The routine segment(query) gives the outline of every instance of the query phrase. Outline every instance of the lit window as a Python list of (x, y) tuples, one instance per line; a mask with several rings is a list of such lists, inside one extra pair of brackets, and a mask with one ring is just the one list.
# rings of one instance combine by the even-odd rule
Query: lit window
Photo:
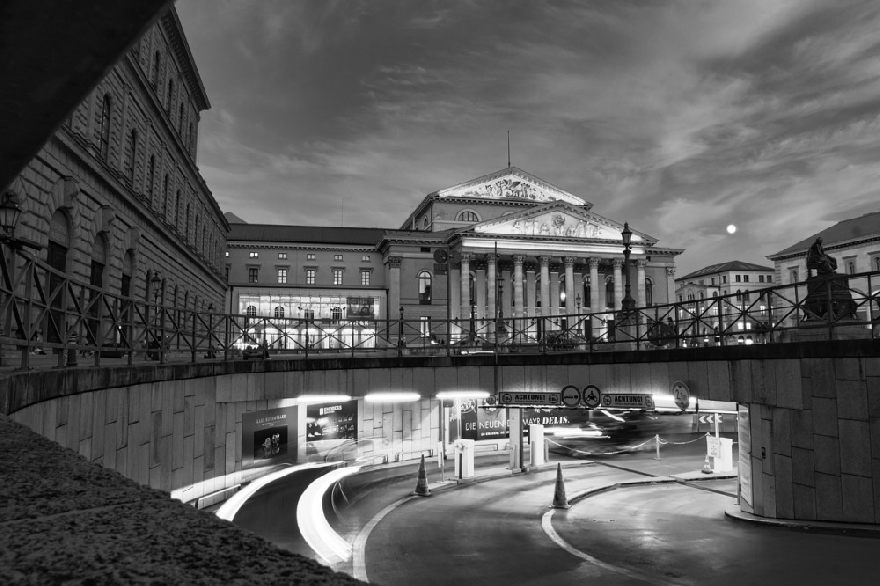
[(331, 308), (331, 321), (336, 324), (342, 320), (342, 308), (337, 306)]
[(423, 271), (418, 274), (419, 300), (419, 304), (431, 304), (432, 296), (432, 277), (430, 273), (426, 271)]
[(420, 335), (423, 337), (431, 337), (431, 316), (420, 316)]
[(335, 268), (332, 270), (333, 278), (333, 285), (343, 285), (343, 269)]
[(274, 308), (274, 317), (277, 318), (284, 318), (285, 314), (285, 310), (283, 306), (278, 306)]
[(226, 251), (225, 254), (226, 257), (229, 257), (229, 251)]
[(282, 284), (287, 284), (287, 268), (277, 268), (277, 283)]
[(278, 253), (278, 259), (281, 260), (287, 260), (287, 257), (288, 259), (287, 253), (280, 252), (282, 253)]
[(339, 254), (335, 254), (337, 255), (334, 255), (334, 261), (342, 261), (343, 259), (343, 255)]
[(370, 256), (368, 255), (363, 255), (361, 260), (363, 261), (361, 262), (370, 262), (371, 260)]
[(256, 307), (251, 305), (252, 306), (247, 306), (246, 311), (246, 315), (250, 317), (252, 317), (256, 316), (257, 312), (257, 311)]
[(259, 269), (251, 266), (248, 270), (248, 283), (258, 283), (258, 275)]
[(315, 253), (307, 253), (306, 257), (307, 259), (308, 260), (313, 261), (317, 258), (316, 257)]
[(479, 217), (475, 211), (471, 210), (461, 210), (456, 216), (456, 221), (471, 222), (478, 222), (480, 221)]
[(316, 284), (316, 269), (312, 268), (306, 270), (306, 284), (311, 285)]
[(258, 258), (259, 256), (259, 252), (252, 251), (250, 252), (249, 253), (249, 257), (252, 258)]
[(360, 270), (361, 278), (361, 286), (369, 286), (371, 283), (371, 271), (367, 270)]

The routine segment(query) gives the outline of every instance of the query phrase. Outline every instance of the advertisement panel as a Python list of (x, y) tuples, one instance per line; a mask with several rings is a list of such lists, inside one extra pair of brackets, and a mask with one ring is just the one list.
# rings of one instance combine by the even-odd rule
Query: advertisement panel
[[(461, 405), (462, 434), (463, 439), (482, 440), (492, 440), (509, 438), (509, 425), (508, 410), (502, 407), (496, 408), (477, 407), (473, 401), (463, 401)], [(581, 425), (589, 420), (589, 412), (585, 410), (576, 410), (561, 408), (521, 408), (525, 436), (528, 437), (528, 425), (533, 424), (539, 424), (547, 426)]]
[(315, 404), (307, 406), (307, 441), (357, 439), (357, 401), (347, 401), (335, 403)]
[(246, 468), (286, 462), (295, 462), (297, 455), (297, 416), (296, 407), (280, 408), (242, 414), (242, 467)]
[(743, 509), (747, 512), (753, 512), (752, 480), (751, 473), (751, 447), (750, 428), (749, 409), (748, 405), (740, 404), (738, 407), (738, 426), (739, 458), (738, 463), (740, 490), (740, 501)]

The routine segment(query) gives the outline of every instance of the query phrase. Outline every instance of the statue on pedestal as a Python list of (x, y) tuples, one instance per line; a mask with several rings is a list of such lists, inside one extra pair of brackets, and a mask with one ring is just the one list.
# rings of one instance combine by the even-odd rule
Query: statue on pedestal
[(805, 320), (828, 320), (830, 311), (832, 320), (855, 319), (856, 306), (848, 286), (848, 277), (836, 273), (837, 263), (835, 259), (824, 252), (821, 237), (817, 237), (806, 254), (806, 265), (808, 272), (808, 276), (806, 280), (807, 294), (805, 301)]

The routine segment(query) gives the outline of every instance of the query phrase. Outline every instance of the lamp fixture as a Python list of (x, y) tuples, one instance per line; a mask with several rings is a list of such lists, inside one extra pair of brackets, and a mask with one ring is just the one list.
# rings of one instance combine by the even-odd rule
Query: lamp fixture
[(410, 392), (387, 392), (385, 393), (373, 393), (367, 394), (364, 398), (366, 402), (377, 403), (408, 402), (418, 401), (421, 397), (418, 393)]
[(476, 390), (457, 390), (455, 391), (441, 391), (436, 394), (436, 398), (443, 400), (446, 399), (484, 399), (489, 397), (490, 393), (486, 391)]
[(4, 193), (0, 202), (0, 236), (7, 240), (13, 239), (16, 225), (19, 218), (22, 212), (21, 206), (16, 202), (14, 192), (9, 190)]

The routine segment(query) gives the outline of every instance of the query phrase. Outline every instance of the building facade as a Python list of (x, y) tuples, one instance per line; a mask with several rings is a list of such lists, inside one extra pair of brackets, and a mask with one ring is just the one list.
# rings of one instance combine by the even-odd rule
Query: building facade
[(750, 308), (749, 317), (731, 317), (736, 320), (732, 333), (737, 343), (749, 344), (763, 341), (765, 325), (753, 318), (757, 311), (764, 311), (767, 307), (762, 307), (755, 291), (772, 286), (775, 280), (774, 268), (736, 260), (708, 266), (676, 279), (676, 299), (680, 302), (689, 302), (677, 310), (678, 331), (691, 336), (690, 345), (713, 345), (721, 341), (717, 339), (719, 322), (736, 313), (738, 309)]
[[(302, 340), (302, 330), (313, 320), (340, 324), (336, 340), (359, 339), (371, 320), (405, 320), (407, 331), (435, 343), (455, 343), (475, 331), (486, 340), (496, 335), (499, 320), (507, 332), (518, 331), (527, 339), (539, 339), (542, 327), (559, 328), (559, 322), (545, 322), (555, 317), (620, 310), (624, 294), (623, 224), (593, 213), (591, 203), (517, 168), (511, 167), (427, 195), (399, 229), (317, 228), (232, 224), (226, 258), (230, 288), (229, 309), (231, 313), (297, 318), (286, 338)], [(674, 301), (674, 259), (682, 250), (658, 247), (656, 239), (634, 230), (632, 234), (630, 273), (632, 296), (639, 308)], [(276, 346), (285, 335), (277, 331), (265, 341)], [(333, 335), (324, 339), (332, 345)]]
[(200, 112), (211, 107), (176, 12), (171, 6), (120, 59), (88, 96), (68, 116), (35, 157), (6, 190), (7, 197), (16, 201), (23, 210), (14, 236), (35, 243), (34, 255), (66, 278), (86, 283), (107, 293), (146, 302), (193, 309), (222, 304), (226, 286), (221, 261), (229, 225), (195, 165)]

